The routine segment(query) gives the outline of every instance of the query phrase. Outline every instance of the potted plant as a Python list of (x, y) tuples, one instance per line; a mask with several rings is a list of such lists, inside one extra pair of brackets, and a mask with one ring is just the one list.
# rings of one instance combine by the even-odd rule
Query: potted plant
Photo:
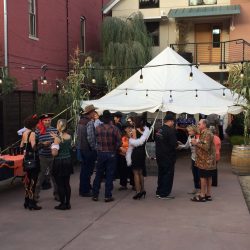
[(176, 24), (178, 32), (178, 37), (176, 41), (178, 48), (178, 54), (179, 54), (184, 58), (191, 63), (193, 62), (193, 60), (192, 53), (185, 50), (187, 46), (188, 40), (189, 27), (188, 22), (180, 21), (179, 20)]
[(242, 105), (244, 118), (244, 145), (234, 145), (233, 148), (231, 160), (233, 172), (240, 175), (246, 175), (250, 174), (250, 140), (249, 136), (250, 130), (250, 62), (242, 62), (241, 65), (235, 65), (229, 68), (229, 77), (228, 79), (229, 87), (234, 93), (238, 94), (239, 98), (244, 98), (245, 103)]

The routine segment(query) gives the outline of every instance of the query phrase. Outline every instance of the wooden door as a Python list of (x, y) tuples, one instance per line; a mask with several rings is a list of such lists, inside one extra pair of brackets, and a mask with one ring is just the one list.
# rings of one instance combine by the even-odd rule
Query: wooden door
[(220, 62), (220, 52), (221, 30), (221, 25), (207, 24), (196, 24), (195, 27), (195, 41), (197, 44), (197, 62), (202, 63), (216, 63)]

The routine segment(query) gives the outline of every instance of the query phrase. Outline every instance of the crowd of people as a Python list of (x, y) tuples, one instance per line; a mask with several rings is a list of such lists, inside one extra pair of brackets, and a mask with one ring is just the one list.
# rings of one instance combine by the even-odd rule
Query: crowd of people
[[(132, 198), (136, 201), (146, 197), (146, 192), (144, 181), (146, 174), (146, 155), (145, 146), (151, 132), (142, 116), (130, 116), (124, 121), (122, 112), (112, 114), (106, 109), (100, 118), (93, 105), (87, 105), (82, 112), (77, 128), (76, 147), (80, 165), (79, 197), (90, 197), (93, 201), (98, 202), (101, 185), (105, 181), (104, 202), (111, 202), (115, 199), (112, 194), (113, 188), (113, 182), (116, 178), (120, 179), (119, 191), (127, 190), (129, 183), (135, 192)], [(35, 167), (25, 166), (25, 194), (24, 207), (34, 211), (43, 208), (37, 204), (39, 202), (41, 186), (45, 178), (51, 178), (53, 185), (53, 191), (54, 199), (60, 202), (54, 209), (63, 210), (71, 209), (70, 199), (71, 195), (70, 177), (73, 172), (73, 166), (71, 156), (72, 139), (67, 130), (67, 121), (63, 119), (58, 119), (56, 129), (50, 125), (53, 114), (49, 113), (41, 116), (33, 115), (26, 118), (24, 124), (26, 129), (23, 133), (20, 147), (24, 148), (24, 160), (35, 161)], [(194, 185), (194, 189), (191, 193), (195, 195), (190, 201), (199, 202), (212, 201), (211, 186), (217, 186), (217, 164), (220, 158), (220, 140), (215, 127), (209, 128), (208, 120), (202, 118), (196, 127), (193, 123), (187, 127), (188, 138), (185, 144), (177, 140), (175, 127), (176, 123), (175, 116), (171, 113), (167, 113), (162, 127), (157, 130), (154, 137), (155, 143), (156, 160), (158, 167), (158, 177), (156, 195), (159, 199), (174, 199), (175, 197), (171, 195), (173, 183), (177, 150), (191, 148), (191, 162)], [(95, 177), (93, 175), (95, 169)]]

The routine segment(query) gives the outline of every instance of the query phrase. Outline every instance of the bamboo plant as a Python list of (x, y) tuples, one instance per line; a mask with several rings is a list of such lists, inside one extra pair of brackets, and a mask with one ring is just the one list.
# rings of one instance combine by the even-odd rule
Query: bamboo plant
[(240, 64), (234, 65), (230, 67), (229, 72), (229, 76), (228, 81), (229, 87), (233, 92), (238, 94), (240, 96), (237, 98), (244, 98), (246, 104), (242, 105), (241, 105), (243, 109), (244, 119), (244, 145), (249, 144), (250, 140), (249, 141), (250, 125), (250, 63), (248, 62), (243, 63), (243, 62)]

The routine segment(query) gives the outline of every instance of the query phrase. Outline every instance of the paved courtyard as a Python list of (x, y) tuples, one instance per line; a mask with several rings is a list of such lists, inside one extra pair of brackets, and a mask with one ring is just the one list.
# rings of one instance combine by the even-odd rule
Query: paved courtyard
[[(160, 200), (155, 197), (156, 176), (148, 176), (145, 181), (147, 193), (146, 198), (138, 201), (132, 200), (133, 190), (118, 191), (119, 181), (115, 182), (114, 196), (116, 201), (109, 203), (103, 202), (103, 192), (99, 202), (94, 202), (89, 198), (78, 197), (79, 172), (77, 168), (71, 180), (72, 190), (72, 209), (67, 211), (58, 211), (53, 209), (57, 203), (52, 198), (52, 190), (42, 191), (40, 205), (44, 208), (40, 211), (31, 211), (23, 209), (23, 187), (18, 181), (11, 187), (10, 180), (0, 184), (0, 249), (6, 250), (23, 249), (27, 250), (32, 249), (38, 250), (42, 249), (53, 250), (63, 249), (68, 250), (105, 250), (116, 249), (127, 250), (131, 249), (144, 250), (177, 250), (181, 249), (204, 250), (249, 250), (250, 242), (250, 216), (244, 200), (237, 176), (233, 175), (230, 168), (230, 154), (227, 145), (222, 153), (222, 159), (219, 165), (219, 186), (213, 189), (213, 202), (197, 203), (190, 201), (191, 196), (187, 194), (192, 188), (189, 152), (182, 152), (177, 160), (173, 194), (177, 197), (173, 200)], [(154, 172), (153, 168), (149, 169)]]

